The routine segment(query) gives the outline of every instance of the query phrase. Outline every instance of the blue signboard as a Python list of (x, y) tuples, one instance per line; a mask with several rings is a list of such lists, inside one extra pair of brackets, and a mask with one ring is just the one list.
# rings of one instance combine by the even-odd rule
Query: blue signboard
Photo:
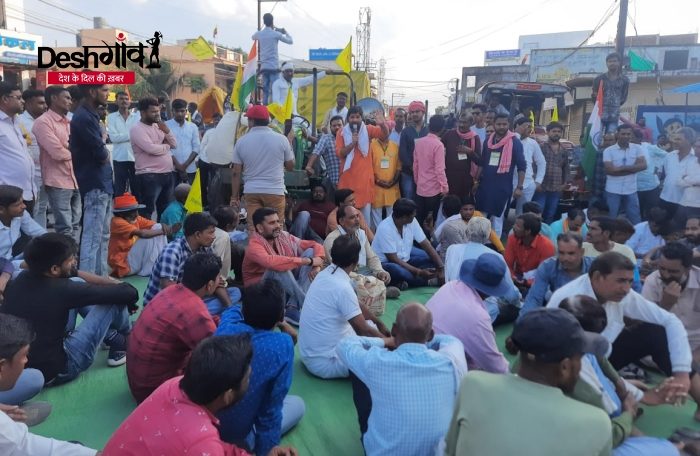
[(520, 57), (520, 49), (513, 49), (511, 50), (505, 50), (485, 51), (485, 58), (489, 60), (505, 59), (518, 58)]
[(330, 49), (321, 48), (317, 49), (309, 49), (309, 61), (331, 61), (336, 59), (342, 50), (343, 49)]

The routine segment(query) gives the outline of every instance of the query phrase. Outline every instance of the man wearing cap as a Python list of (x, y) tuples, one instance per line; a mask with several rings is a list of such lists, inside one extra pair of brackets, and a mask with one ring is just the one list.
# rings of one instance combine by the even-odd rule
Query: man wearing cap
[(167, 243), (166, 236), (179, 229), (179, 225), (171, 227), (164, 224), (159, 224), (147, 218), (138, 215), (138, 210), (145, 208), (144, 204), (139, 204), (135, 197), (128, 192), (115, 198), (113, 211), (114, 215), (111, 221), (108, 249), (108, 264), (111, 269), (111, 275), (115, 277), (124, 277), (130, 275), (149, 276), (160, 253)]
[(440, 288), (426, 304), (433, 315), (433, 329), (439, 334), (448, 334), (460, 340), (464, 346), (464, 351), (470, 370), (481, 370), (494, 373), (508, 374), (509, 364), (497, 347), (491, 317), (483, 300), (490, 296), (504, 296), (511, 292), (513, 286), (507, 282), (507, 268), (496, 253), (484, 253), (476, 259), (466, 260), (462, 263), (458, 280), (448, 282)]
[(574, 316), (562, 309), (538, 309), (526, 315), (515, 326), (509, 344), (514, 352), (520, 351), (520, 364), (516, 375), (499, 375), (483, 372), (472, 372), (462, 381), (453, 418), (446, 437), (445, 455), (559, 455), (576, 456), (609, 455), (612, 450), (612, 432), (610, 420), (604, 411), (565, 396), (573, 391), (579, 377), (582, 355), (588, 353), (604, 356), (609, 344), (602, 336), (584, 331)]
[[(292, 111), (294, 115), (298, 115), (297, 107), (298, 93), (299, 89), (313, 84), (314, 79), (312, 75), (299, 78), (294, 78), (294, 64), (291, 62), (285, 62), (282, 66), (282, 77), (277, 79), (272, 85), (272, 103), (277, 103), (284, 106), (289, 91), (292, 90)], [(326, 71), (319, 71), (316, 78), (318, 81), (326, 76)]]
[(390, 338), (348, 336), (339, 341), (336, 351), (340, 359), (352, 371), (353, 395), (357, 410), (364, 448), (368, 455), (420, 455), (433, 454), (443, 436), (448, 424), (460, 381), (467, 371), (462, 345), (457, 339), (448, 335), (433, 335), (431, 312), (421, 304), (413, 302), (403, 305), (398, 311)]
[(409, 105), (408, 112), (410, 120), (409, 125), (401, 131), (399, 143), (399, 157), (402, 167), (402, 171), (400, 185), (402, 197), (411, 199), (415, 199), (416, 185), (413, 174), (413, 155), (415, 147), (415, 140), (424, 137), (428, 134), (428, 129), (425, 123), (425, 117), (426, 109), (424, 103), (420, 101), (412, 101)]
[(288, 44), (293, 44), (293, 39), (284, 28), (275, 28), (273, 14), (267, 13), (263, 15), (263, 22), (265, 27), (252, 35), (252, 40), (257, 40), (259, 44), (260, 56), (260, 71), (263, 81), (263, 94), (264, 92), (263, 104), (267, 105), (270, 99), (273, 83), (276, 78), (279, 71), (279, 66), (278, 45), (279, 41)]
[[(290, 171), (294, 169), (295, 159), (289, 142), (286, 137), (269, 128), (269, 113), (267, 107), (262, 105), (252, 105), (246, 113), (248, 119), (249, 131), (237, 141), (233, 149), (232, 168), (232, 194), (230, 203), (234, 206), (240, 207), (240, 189), (241, 177), (244, 182), (243, 190), (247, 213), (253, 215), (257, 209), (263, 207), (270, 207), (276, 210), (283, 225), (284, 223), (286, 201), (285, 196), (284, 170)], [(255, 228), (250, 226), (250, 231)]]
[[(596, 299), (605, 308), (607, 316), (607, 325), (601, 334), (613, 344), (609, 360), (617, 370), (650, 354), (661, 371), (668, 376), (673, 376), (687, 394), (690, 384), (690, 377), (692, 356), (687, 334), (682, 322), (678, 317), (646, 299), (631, 288), (633, 280), (635, 265), (630, 259), (617, 252), (609, 252), (601, 255), (594, 260), (587, 274), (576, 279), (554, 292), (547, 307), (557, 307), (568, 296), (585, 295)], [(630, 329), (625, 327), (625, 318), (641, 321)]]

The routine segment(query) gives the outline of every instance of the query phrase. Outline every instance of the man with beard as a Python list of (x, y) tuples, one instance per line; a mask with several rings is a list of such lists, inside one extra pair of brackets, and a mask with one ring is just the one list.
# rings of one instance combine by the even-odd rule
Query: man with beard
[(343, 128), (344, 122), (344, 118), (340, 116), (334, 116), (329, 120), (330, 128), (330, 134), (322, 134), (309, 157), (305, 170), (309, 178), (314, 174), (315, 170), (314, 166), (319, 157), (322, 157), (326, 167), (326, 175), (323, 181), (327, 193), (330, 200), (333, 200), (338, 185), (340, 173), (340, 160), (336, 153), (336, 138), (337, 132)]
[[(523, 193), (526, 164), (522, 144), (509, 129), (508, 115), (497, 115), (495, 119), (495, 132), (488, 137), (483, 149), (479, 167), (474, 180), (477, 206), (492, 222), (494, 231), (500, 236), (502, 232), (504, 216), (508, 210), (511, 198), (520, 198)], [(513, 189), (514, 175), (517, 168), (517, 186)]]
[(563, 146), (560, 141), (563, 133), (563, 126), (557, 122), (551, 122), (546, 128), (548, 139), (542, 146), (542, 153), (544, 157), (546, 171), (541, 182), (537, 184), (535, 194), (533, 200), (539, 203), (542, 209), (545, 223), (552, 223), (557, 212), (558, 207), (562, 192), (570, 179), (570, 158), (569, 153)]
[(298, 326), (300, 311), (305, 299), (306, 292), (323, 265), (324, 255), (323, 246), (317, 242), (300, 239), (286, 232), (282, 231), (279, 217), (275, 209), (263, 207), (255, 211), (252, 215), (252, 222), (254, 227), (243, 263), (243, 278), (245, 286), (249, 286), (259, 282), (264, 279), (277, 279), (287, 295), (287, 306), (285, 314), (285, 320)]
[(449, 130), (443, 135), (442, 140), (445, 146), (445, 156), (446, 174), (450, 193), (463, 198), (471, 195), (473, 187), (473, 175), (476, 171), (476, 165), (479, 161), (481, 149), (481, 138), (471, 130), (472, 116), (465, 112), (460, 115), (456, 129)]
[(700, 217), (689, 217), (686, 222), (685, 231), (685, 237), (679, 241), (687, 247), (690, 248), (693, 253), (693, 262), (696, 266), (700, 266)]
[(400, 185), (402, 197), (414, 200), (415, 198), (416, 186), (413, 174), (413, 156), (415, 145), (415, 140), (423, 137), (428, 134), (428, 129), (425, 123), (425, 105), (419, 101), (412, 101), (409, 105), (410, 126), (402, 130), (400, 137), (399, 152), (399, 156), (402, 166), (402, 171)]
[[(277, 103), (284, 107), (287, 98), (288, 90), (292, 90), (292, 110), (293, 114), (298, 115), (297, 106), (298, 95), (299, 89), (311, 85), (314, 81), (314, 77), (311, 75), (299, 78), (294, 78), (295, 69), (292, 62), (286, 62), (281, 66), (282, 76), (272, 83), (272, 90), (271, 99), (272, 103)], [(316, 78), (318, 81), (326, 76), (326, 71), (319, 71)]]
[[(47, 233), (32, 240), (25, 250), (25, 260), (29, 269), (8, 284), (2, 311), (25, 319), (31, 323), (37, 335), (30, 348), (28, 366), (41, 370), (46, 382), (56, 384), (68, 382), (74, 379), (92, 364), (101, 342), (105, 341), (110, 347), (108, 365), (113, 367), (124, 364), (126, 360), (126, 337), (130, 329), (129, 314), (137, 310), (138, 291), (131, 285), (77, 270), (76, 244), (70, 237), (56, 233)], [(79, 312), (83, 317), (82, 322), (76, 326), (76, 317)], [(77, 276), (83, 280), (74, 280)]]
[(394, 119), (395, 125), (389, 135), (389, 140), (395, 143), (398, 147), (400, 144), (400, 137), (403, 130), (406, 124), (406, 120), (407, 114), (405, 109), (401, 108), (397, 108), (394, 113)]
[(335, 209), (335, 205), (327, 200), (325, 187), (319, 183), (312, 186), (311, 196), (311, 200), (305, 200), (299, 203), (293, 210), (294, 218), (290, 233), (301, 239), (312, 240), (322, 244), (326, 231), (326, 222), (329, 214)]
[(346, 105), (348, 96), (345, 92), (339, 92), (336, 97), (336, 105), (328, 110), (325, 115), (323, 121), (321, 125), (323, 129), (324, 133), (328, 131), (331, 126), (331, 122), (334, 117), (339, 116), (343, 119), (347, 118), (348, 108)]
[[(693, 353), (693, 365), (696, 372), (700, 358), (700, 314), (697, 310), (697, 306), (700, 301), (700, 268), (692, 265), (692, 251), (679, 242), (674, 242), (661, 247), (661, 254), (657, 270), (646, 278), (642, 292), (642, 296), (676, 315), (682, 322), (688, 334), (688, 340)], [(690, 394), (696, 403), (700, 403), (700, 378), (696, 375), (692, 375)], [(700, 420), (700, 405), (694, 414), (696, 420)]]

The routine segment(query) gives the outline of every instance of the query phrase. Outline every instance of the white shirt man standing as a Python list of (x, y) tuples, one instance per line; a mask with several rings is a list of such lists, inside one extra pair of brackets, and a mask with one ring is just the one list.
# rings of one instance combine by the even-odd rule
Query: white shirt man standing
[(135, 160), (130, 140), (130, 130), (140, 119), (140, 114), (138, 111), (134, 112), (130, 112), (130, 106), (131, 102), (129, 94), (125, 92), (118, 92), (116, 96), (118, 111), (111, 113), (107, 117), (107, 129), (109, 137), (113, 146), (112, 155), (114, 174), (114, 185), (115, 197), (120, 196), (128, 190), (133, 194), (136, 194), (135, 189)]

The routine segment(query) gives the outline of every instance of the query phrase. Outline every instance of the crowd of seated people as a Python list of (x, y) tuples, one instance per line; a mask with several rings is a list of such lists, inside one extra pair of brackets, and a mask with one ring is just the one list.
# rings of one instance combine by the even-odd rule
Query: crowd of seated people
[[(695, 372), (700, 355), (700, 221), (693, 209), (694, 180), (675, 161), (679, 152), (698, 161), (688, 150), (695, 134), (684, 129), (671, 139), (677, 155), (668, 154), (665, 188), (660, 200), (640, 206), (628, 185), (643, 161), (627, 167), (617, 163), (618, 152), (628, 146), (624, 127), (602, 155), (603, 169), (609, 177), (605, 202), (592, 202), (587, 209), (555, 205), (569, 176), (557, 164), (535, 178), (527, 120), (518, 120), (519, 137), (511, 132), (508, 116), (477, 105), (448, 138), (472, 140), (484, 134), (479, 150), (444, 142), (444, 120), (427, 120), (423, 103), (411, 103), (406, 124), (351, 106), (345, 119), (329, 116), (335, 136), (327, 134), (314, 161), (335, 157), (334, 175), (310, 182), (311, 200), (297, 203), (286, 222), (284, 170), (296, 166), (291, 141), (273, 127), (267, 106), (253, 105), (247, 113), (248, 133), (235, 140), (228, 164), (205, 161), (223, 155), (197, 137), (203, 132), (186, 118), (186, 101), (172, 100), (173, 120), (162, 122), (158, 99), (144, 98), (132, 113), (125, 92), (103, 135), (94, 113), (106, 102), (106, 85), (95, 85), (71, 91), (60, 88), (28, 94), (25, 114), (38, 122), (24, 134), (17, 122), (0, 122), (0, 135), (8, 128), (18, 134), (0, 148), (15, 154), (15, 174), (0, 173), (0, 454), (95, 455), (225, 454), (296, 455), (296, 449), (281, 445), (284, 435), (313, 415), (307, 398), (293, 390), (296, 345), (303, 370), (317, 381), (340, 379), (351, 389), (363, 447), (367, 455), (596, 454), (700, 454), (700, 435), (680, 429), (672, 441), (642, 436), (634, 426), (639, 405), (700, 403), (700, 379)], [(49, 404), (33, 400), (44, 387), (60, 391), (80, 376), (86, 379), (101, 347), (108, 349), (107, 366), (123, 370), (135, 408), (100, 450), (33, 434), (28, 427), (51, 417)], [(20, 115), (19, 90), (0, 81), (0, 121)], [(568, 164), (569, 156), (558, 146), (560, 125), (551, 123), (540, 159)], [(203, 169), (217, 178), (207, 186), (208, 199), (231, 204), (201, 204), (210, 211), (189, 209)], [(448, 154), (469, 172), (470, 186), (457, 185), (440, 154)], [(644, 375), (651, 368), (665, 378), (658, 387), (643, 391), (626, 377)], [(497, 342), (496, 327), (511, 333), (506, 342), (513, 364)], [(218, 165), (232, 174), (232, 187), (223, 190)], [(509, 220), (511, 200), (518, 200), (519, 214)], [(61, 145), (48, 135), (71, 136)], [(75, 185), (64, 189), (60, 173)], [(29, 150), (38, 143), (36, 164)], [(41, 113), (40, 95), (50, 106)], [(110, 164), (107, 143), (116, 151)], [(391, 161), (376, 155), (391, 150)], [(401, 306), (386, 301), (403, 297)], [(135, 284), (146, 285), (142, 297)]]

